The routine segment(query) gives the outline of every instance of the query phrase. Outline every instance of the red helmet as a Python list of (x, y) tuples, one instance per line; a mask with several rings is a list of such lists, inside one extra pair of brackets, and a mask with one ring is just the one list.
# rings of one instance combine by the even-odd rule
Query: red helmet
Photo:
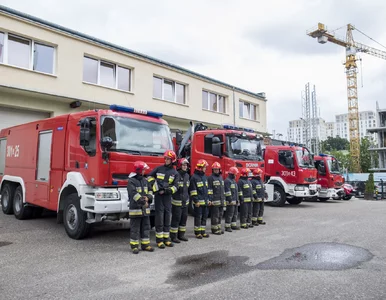
[(175, 152), (171, 150), (168, 150), (164, 152), (164, 156), (166, 159), (166, 157), (172, 160), (172, 163), (176, 162), (176, 154)]
[(243, 177), (248, 176), (249, 176), (250, 170), (249, 168), (242, 168), (240, 174), (241, 172), (241, 176), (245, 176)]
[(228, 172), (230, 174), (232, 174), (236, 176), (239, 172), (237, 168), (235, 167), (231, 167)]
[(221, 166), (219, 162), (214, 162), (212, 165), (212, 169), (221, 169)]
[(177, 168), (181, 168), (183, 164), (189, 165), (189, 163), (187, 159), (186, 158), (182, 158), (178, 160)]
[(149, 168), (149, 167), (145, 162), (141, 161), (136, 161), (134, 164), (134, 172), (137, 173), (142, 173), (143, 170), (148, 170)]
[(253, 176), (261, 176), (263, 172), (260, 168), (255, 168), (257, 169), (253, 169), (252, 174), (253, 172)]
[(196, 170), (201, 170), (205, 167), (209, 167), (207, 166), (209, 165), (206, 160), (202, 159), (198, 160), (198, 161), (196, 165)]

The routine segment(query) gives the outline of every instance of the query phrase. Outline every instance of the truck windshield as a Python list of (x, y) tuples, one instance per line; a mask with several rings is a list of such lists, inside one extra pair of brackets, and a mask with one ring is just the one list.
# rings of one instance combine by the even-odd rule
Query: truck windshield
[(101, 136), (102, 138), (107, 136), (112, 138), (115, 143), (114, 144), (110, 151), (133, 153), (141, 155), (147, 153), (161, 155), (168, 149), (173, 149), (169, 127), (167, 125), (124, 117), (114, 116), (102, 116), (101, 121)]
[(310, 168), (314, 168), (314, 164), (312, 160), (312, 157), (310, 153), (307, 149), (303, 148), (304, 149), (300, 149), (296, 150), (296, 156), (299, 167)]
[(330, 159), (327, 159), (328, 169), (329, 167), (330, 173), (334, 173), (339, 174), (340, 172), (340, 167), (338, 161), (334, 158)]
[(259, 161), (263, 160), (262, 156), (261, 141), (256, 139), (249, 139), (246, 137), (227, 136), (227, 154), (230, 158), (246, 160)]

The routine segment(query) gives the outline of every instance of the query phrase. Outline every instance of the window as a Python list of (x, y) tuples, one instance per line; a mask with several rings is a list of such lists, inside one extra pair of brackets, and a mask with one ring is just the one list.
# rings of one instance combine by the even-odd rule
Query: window
[(252, 120), (258, 120), (259, 114), (259, 106), (255, 104), (247, 103), (249, 102), (239, 101), (239, 114), (240, 118), (244, 118)]
[(10, 65), (48, 74), (54, 74), (55, 47), (51, 46), (29, 39), (11, 34), (0, 32), (0, 63), (4, 63)]
[(182, 104), (186, 104), (186, 87), (185, 85), (171, 80), (158, 77), (154, 76), (153, 79), (153, 97), (159, 99), (177, 103)]
[(225, 106), (225, 97), (211, 92), (206, 91), (202, 91), (202, 107), (203, 109), (221, 113), (226, 113)]
[(132, 70), (128, 68), (124, 67), (108, 62), (84, 56), (83, 61), (83, 81), (87, 83), (97, 84), (102, 86), (121, 90), (126, 91), (131, 91), (131, 74)]
[(4, 175), (5, 168), (6, 152), (6, 139), (0, 139), (0, 175)]

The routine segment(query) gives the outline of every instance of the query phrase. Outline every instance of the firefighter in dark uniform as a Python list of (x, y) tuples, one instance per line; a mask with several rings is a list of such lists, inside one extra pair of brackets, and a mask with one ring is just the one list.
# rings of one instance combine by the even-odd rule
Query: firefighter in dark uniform
[(252, 218), (252, 224), (256, 226), (260, 225), (259, 224), (263, 225), (267, 224), (263, 221), (264, 207), (264, 200), (267, 196), (265, 190), (264, 182), (262, 180), (261, 176), (263, 172), (260, 168), (257, 168), (252, 171), (253, 176), (251, 181), (254, 192), (253, 206), (252, 211), (253, 211)]
[(155, 250), (150, 245), (149, 230), (150, 232), (150, 221), (149, 217), (150, 211), (149, 204), (151, 203), (153, 196), (148, 187), (148, 182), (144, 177), (144, 172), (149, 169), (148, 165), (141, 161), (134, 162), (134, 171), (129, 176), (127, 190), (128, 188), (129, 206), (130, 228), (130, 243), (133, 254), (139, 254), (139, 247), (140, 241), (142, 250), (152, 252)]
[(186, 225), (188, 213), (189, 195), (188, 189), (189, 189), (189, 181), (188, 164), (189, 164), (188, 159), (182, 158), (178, 161), (177, 168), (179, 175), (178, 189), (176, 193), (172, 197), (172, 217), (170, 233), (171, 238), (172, 242), (176, 243), (180, 243), (180, 241), (189, 241), (185, 236), (186, 229)]
[(201, 159), (196, 163), (194, 174), (191, 176), (190, 181), (189, 191), (191, 200), (194, 205), (194, 215), (195, 213), (194, 222), (194, 231), (196, 238), (200, 239), (209, 237), (209, 234), (206, 233), (206, 224), (208, 213), (208, 208), (211, 204), (208, 200), (208, 186), (207, 177), (205, 176), (205, 172), (208, 164), (205, 160)]
[(165, 164), (152, 170), (149, 175), (148, 180), (152, 187), (152, 191), (154, 192), (155, 200), (155, 218), (156, 240), (158, 248), (163, 249), (167, 246), (169, 247), (173, 247), (170, 237), (171, 211), (172, 207), (171, 208), (172, 195), (177, 192), (179, 176), (178, 172), (175, 170), (173, 165), (176, 161), (176, 156), (175, 152), (171, 150), (167, 150), (164, 154)]
[(224, 196), (224, 181), (220, 173), (221, 167), (220, 163), (214, 162), (212, 165), (212, 174), (208, 178), (208, 197), (211, 204), (211, 209), (210, 207), (211, 215), (211, 229), (213, 234), (217, 235), (221, 235), (222, 228), (221, 227), (220, 211), (223, 207)]
[(248, 229), (248, 227), (253, 227), (253, 226), (249, 217), (250, 215), (253, 194), (252, 185), (248, 177), (249, 177), (250, 169), (248, 168), (242, 168), (240, 174), (241, 175), (238, 182), (239, 195), (240, 205), (240, 220), (241, 228), (246, 229)]
[(228, 172), (228, 177), (224, 181), (224, 188), (226, 200), (225, 224), (225, 231), (230, 232), (233, 230), (241, 230), (237, 225), (238, 206), (237, 206), (239, 202), (238, 187), (237, 183), (235, 179), (238, 173), (238, 169), (235, 167), (231, 167)]

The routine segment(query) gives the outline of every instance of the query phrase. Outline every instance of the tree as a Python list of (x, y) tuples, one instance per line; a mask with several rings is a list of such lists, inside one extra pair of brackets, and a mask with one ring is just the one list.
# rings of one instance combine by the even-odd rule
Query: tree
[(348, 140), (344, 138), (338, 136), (336, 137), (328, 137), (327, 140), (323, 141), (322, 144), (322, 150), (325, 151), (330, 151), (349, 150), (350, 144)]
[(360, 150), (360, 161), (361, 169), (363, 173), (368, 173), (370, 168), (375, 167), (379, 166), (378, 165), (378, 157), (376, 152), (374, 151), (369, 151), (370, 146), (374, 145), (374, 143), (372, 139), (368, 137), (365, 137), (361, 139)]
[(338, 160), (341, 169), (348, 170), (348, 172), (352, 172), (352, 159), (350, 154), (349, 153), (345, 153), (342, 151), (332, 151), (328, 153), (332, 155)]
[(374, 184), (374, 177), (373, 173), (370, 173), (367, 182), (366, 180), (365, 189), (365, 196), (364, 194), (365, 199), (372, 199), (373, 197), (375, 187)]

